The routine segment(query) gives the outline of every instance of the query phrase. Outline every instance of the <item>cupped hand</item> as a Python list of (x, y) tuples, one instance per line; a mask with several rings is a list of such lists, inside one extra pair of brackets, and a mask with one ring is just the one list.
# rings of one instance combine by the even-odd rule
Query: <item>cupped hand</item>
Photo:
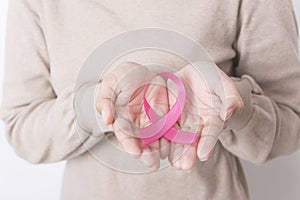
[[(158, 169), (160, 164), (161, 150), (160, 145), (165, 145), (166, 141), (163, 140), (154, 142), (146, 146), (143, 146), (138, 134), (138, 129), (151, 124), (143, 108), (143, 87), (155, 74), (146, 67), (136, 63), (130, 62), (125, 62), (120, 64), (111, 71), (105, 74), (100, 85), (100, 92), (97, 99), (97, 110), (102, 116), (104, 123), (108, 125), (112, 124), (116, 137), (125, 151), (133, 155), (137, 158), (147, 167), (153, 170)], [(158, 114), (162, 115), (168, 111), (168, 103), (166, 83), (162, 78), (156, 77), (151, 83), (148, 89), (147, 98), (150, 104), (154, 106), (154, 108)], [(161, 153), (166, 154), (166, 149)]]
[[(186, 102), (181, 117), (178, 121), (177, 128), (200, 134), (199, 140), (190, 145), (187, 145), (171, 143), (169, 158), (170, 163), (178, 170), (191, 170), (195, 163), (197, 157), (202, 161), (207, 160), (212, 153), (215, 146), (227, 120), (231, 117), (233, 113), (241, 110), (244, 105), (242, 100), (230, 77), (229, 77), (221, 70), (216, 66), (202, 66), (205, 67), (215, 67), (215, 75), (207, 74), (205, 70), (201, 71), (197, 70), (193, 65), (187, 65), (175, 73), (184, 83), (186, 91)], [(169, 105), (172, 106), (176, 100), (176, 88), (172, 82), (168, 80), (168, 93)]]

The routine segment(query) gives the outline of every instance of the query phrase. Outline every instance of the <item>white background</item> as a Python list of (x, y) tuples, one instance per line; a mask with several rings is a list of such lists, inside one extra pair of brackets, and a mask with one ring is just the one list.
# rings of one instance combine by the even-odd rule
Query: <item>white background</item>
[[(8, 144), (5, 138), (4, 128), (2, 122), (0, 122), (0, 200), (58, 200), (59, 198), (64, 162), (60, 163), (48, 165), (31, 165), (16, 156)], [(258, 167), (245, 162), (243, 162), (248, 179), (251, 195), (253, 200), (280, 200), (284, 199), (289, 200), (296, 200), (300, 199), (300, 150), (298, 152), (288, 157), (280, 158)], [(0, 0), (0, 102), (2, 97), (2, 91), (4, 56), (3, 50), (4, 50), (5, 25), (7, 4), (8, 0)], [(300, 15), (300, 2), (295, 0), (293, 1), (296, 8), (296, 14)]]

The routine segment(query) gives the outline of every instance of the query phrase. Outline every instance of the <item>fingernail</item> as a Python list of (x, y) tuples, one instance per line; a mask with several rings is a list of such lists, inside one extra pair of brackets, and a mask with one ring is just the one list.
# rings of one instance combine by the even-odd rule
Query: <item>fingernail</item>
[(216, 139), (209, 136), (204, 136), (200, 141), (199, 145), (201, 145), (200, 148), (199, 154), (198, 154), (200, 161), (206, 161), (210, 155), (210, 154), (212, 151), (216, 143)]

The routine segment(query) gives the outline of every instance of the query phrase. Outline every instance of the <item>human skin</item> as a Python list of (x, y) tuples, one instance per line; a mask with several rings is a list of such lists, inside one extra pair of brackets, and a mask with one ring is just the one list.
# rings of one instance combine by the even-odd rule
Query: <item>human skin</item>
[[(183, 81), (186, 91), (186, 102), (182, 114), (175, 127), (187, 131), (200, 135), (199, 139), (192, 144), (178, 144), (170, 142), (163, 138), (147, 146), (143, 146), (138, 136), (137, 130), (132, 128), (132, 123), (139, 127), (144, 127), (150, 124), (150, 122), (142, 108), (143, 106), (143, 91), (142, 87), (146, 81), (151, 79), (155, 75), (149, 69), (136, 63), (126, 62), (121, 64), (104, 76), (101, 85), (101, 91), (97, 99), (97, 109), (106, 124), (112, 124), (116, 137), (124, 149), (124, 150), (133, 155), (149, 168), (155, 170), (159, 168), (160, 158), (165, 158), (167, 157), (172, 166), (179, 170), (191, 170), (195, 163), (197, 157), (202, 161), (207, 160), (212, 153), (215, 146), (227, 120), (231, 117), (234, 112), (240, 111), (243, 107), (243, 102), (234, 85), (232, 80), (222, 71), (217, 68), (217, 76), (213, 87), (208, 87), (205, 78), (205, 74), (201, 74), (191, 65), (187, 65), (175, 73)], [(166, 81), (158, 77), (150, 86), (147, 93), (147, 98), (151, 105), (156, 105), (154, 110), (163, 116), (176, 101), (176, 88), (171, 80)]]
[[(205, 70), (201, 72), (191, 65), (187, 65), (175, 73), (184, 83), (186, 91), (186, 102), (181, 117), (178, 122), (178, 126), (183, 130), (200, 134), (199, 140), (190, 145), (186, 145), (171, 143), (169, 159), (170, 163), (178, 170), (191, 170), (195, 163), (196, 158), (198, 157), (200, 161), (206, 161), (212, 153), (220, 135), (226, 124), (234, 112), (238, 112), (243, 109), (244, 104), (230, 77), (229, 77), (221, 70), (216, 66), (214, 66), (216, 70), (216, 76), (212, 77), (216, 80), (211, 81), (209, 86), (205, 77), (211, 78), (210, 74), (205, 74)], [(175, 90), (172, 81), (168, 81), (168, 95), (169, 105), (172, 106), (176, 100), (176, 96), (171, 92)]]
[[(116, 137), (126, 152), (131, 154), (142, 162), (147, 167), (153, 170), (160, 168), (160, 158), (168, 156), (168, 150), (164, 149), (160, 150), (160, 146), (166, 146), (159, 143), (167, 142), (164, 140), (160, 141), (156, 141), (146, 146), (142, 145), (141, 141), (139, 137), (137, 127), (141, 128), (150, 124), (150, 121), (143, 109), (143, 85), (154, 76), (154, 73), (148, 69), (148, 68), (133, 62), (125, 62), (120, 64), (106, 74), (104, 76), (100, 86), (101, 87), (101, 91), (97, 99), (97, 110), (102, 115), (104, 123), (108, 125), (112, 124)], [(168, 103), (166, 83), (162, 78), (158, 77), (155, 80), (155, 84), (151, 84), (148, 89), (147, 96), (148, 101), (153, 105), (156, 105), (155, 110), (161, 115), (167, 112), (168, 108)]]

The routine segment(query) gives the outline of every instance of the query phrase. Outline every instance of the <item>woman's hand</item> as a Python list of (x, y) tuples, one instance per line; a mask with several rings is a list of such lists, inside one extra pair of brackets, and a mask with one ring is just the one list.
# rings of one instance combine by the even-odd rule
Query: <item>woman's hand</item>
[[(101, 85), (101, 91), (97, 100), (97, 109), (102, 116), (105, 123), (113, 125), (115, 135), (125, 151), (134, 155), (141, 160), (144, 165), (154, 170), (159, 168), (160, 158), (164, 158), (168, 156), (170, 162), (177, 170), (191, 170), (197, 157), (204, 162), (211, 154), (225, 123), (235, 111), (238, 111), (243, 108), (243, 102), (232, 81), (225, 73), (217, 68), (218, 75), (218, 79), (214, 81), (216, 87), (208, 87), (204, 78), (205, 74), (201, 74), (191, 65), (187, 65), (182, 69), (175, 73), (184, 83), (186, 90), (186, 103), (181, 117), (175, 127), (183, 130), (200, 134), (199, 140), (190, 145), (185, 145), (173, 143), (169, 144), (167, 140), (163, 138), (147, 146), (143, 146), (139, 138), (137, 126), (141, 128), (151, 124), (143, 109), (143, 85), (154, 76), (154, 73), (144, 66), (134, 63), (127, 62), (119, 65), (115, 69), (104, 76)], [(177, 90), (172, 82), (168, 80), (168, 91), (166, 88), (165, 81), (159, 77), (155, 77), (155, 84), (151, 84), (148, 89), (147, 98), (155, 111), (161, 115), (165, 114), (176, 101), (176, 96), (173, 92)], [(132, 122), (135, 123), (137, 127), (133, 127)]]
[[(160, 141), (157, 141), (147, 146), (142, 146), (138, 133), (138, 129), (151, 124), (143, 108), (143, 87), (145, 83), (151, 79), (154, 75), (149, 69), (136, 63), (126, 62), (121, 64), (104, 76), (101, 84), (100, 93), (97, 99), (97, 110), (102, 115), (104, 123), (108, 125), (112, 123), (116, 137), (126, 152), (132, 154), (139, 159), (146, 166), (154, 170), (159, 168), (160, 162)], [(147, 98), (151, 105), (155, 105), (154, 109), (161, 115), (167, 112), (168, 108), (168, 102), (166, 84), (162, 78), (157, 77), (152, 82), (148, 89)], [(134, 122), (136, 126), (132, 123)]]
[[(217, 80), (208, 80), (214, 83), (208, 86), (204, 77), (209, 78), (206, 74), (201, 74), (192, 65), (188, 65), (175, 73), (175, 74), (183, 80), (186, 90), (186, 103), (181, 116), (178, 122), (178, 128), (191, 132), (200, 133), (200, 140), (191, 145), (186, 145), (171, 143), (169, 159), (173, 166), (179, 170), (190, 170), (193, 166), (197, 157), (202, 161), (205, 161), (211, 155), (218, 138), (222, 131), (225, 123), (232, 115), (233, 113), (242, 109), (244, 104), (230, 77), (229, 77), (217, 67)], [(169, 105), (172, 106), (176, 100), (176, 96), (173, 91), (176, 91), (174, 84), (170, 81), (168, 81), (168, 87)]]

